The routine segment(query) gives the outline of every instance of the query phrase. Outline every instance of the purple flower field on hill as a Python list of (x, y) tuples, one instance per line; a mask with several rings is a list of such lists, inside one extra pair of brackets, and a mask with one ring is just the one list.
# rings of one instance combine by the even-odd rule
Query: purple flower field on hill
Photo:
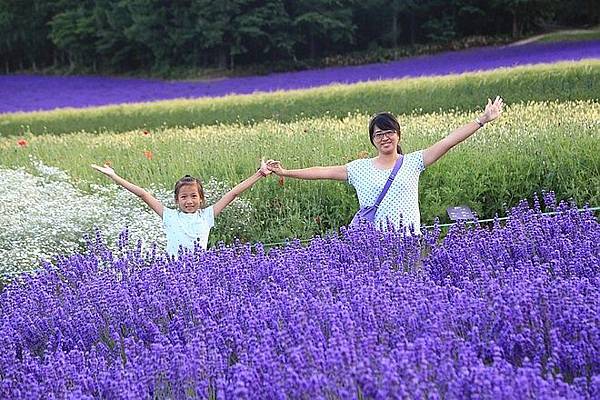
[(62, 77), (23, 75), (0, 76), (0, 113), (25, 112), (70, 107), (90, 107), (113, 104), (145, 102), (179, 98), (215, 97), (231, 94), (245, 94), (315, 87), (336, 83), (346, 84), (376, 80), (452, 74), (531, 64), (600, 58), (600, 41), (586, 41), (584, 42), (536, 43), (524, 45), (482, 48), (417, 57), (386, 63), (272, 74), (265, 76), (231, 78), (209, 81), (185, 82), (99, 77)]
[(38, 274), (7, 286), (0, 295), (0, 398), (108, 398), (177, 399), (181, 398), (356, 399), (424, 398), (433, 399), (503, 398), (510, 399), (600, 399), (600, 225), (592, 212), (581, 212), (567, 204), (556, 205), (553, 194), (545, 195), (545, 204), (559, 213), (544, 216), (537, 201), (531, 209), (526, 202), (511, 210), (506, 225), (453, 227), (441, 243), (437, 243), (439, 232), (427, 232), (422, 240), (392, 232), (382, 233), (363, 225), (313, 240), (305, 247), (296, 242), (266, 252), (260, 244), (224, 246), (188, 253), (173, 261), (154, 251), (146, 255), (126, 244), (126, 234), (121, 237), (122, 250), (117, 254), (106, 249), (100, 236), (88, 242), (88, 252), (59, 259), (56, 266), (48, 264)]

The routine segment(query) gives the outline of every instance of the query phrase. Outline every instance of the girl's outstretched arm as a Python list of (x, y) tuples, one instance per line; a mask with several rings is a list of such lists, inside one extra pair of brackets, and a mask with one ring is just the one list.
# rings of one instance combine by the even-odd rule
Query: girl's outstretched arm
[(93, 164), (92, 163), (91, 167), (104, 174), (111, 178), (114, 182), (141, 198), (144, 202), (162, 218), (163, 212), (163, 207), (162, 203), (155, 198), (148, 192), (140, 187), (128, 181), (117, 175), (115, 171), (108, 165), (106, 163), (103, 167)]
[(484, 113), (475, 120), (455, 130), (444, 138), (423, 151), (423, 155), (424, 163), (426, 167), (434, 163), (449, 151), (453, 147), (466, 139), (474, 133), (486, 123), (490, 122), (497, 118), (502, 113), (503, 99), (498, 95), (493, 102), (489, 98)]
[(293, 178), (310, 180), (323, 179), (327, 179), (345, 181), (348, 179), (347, 169), (345, 165), (321, 167), (312, 167), (301, 169), (287, 170), (283, 168), (280, 161), (270, 161), (267, 165), (270, 171), (274, 172), (277, 176), (289, 177)]
[(239, 195), (252, 186), (259, 180), (264, 177), (270, 174), (271, 172), (267, 167), (267, 165), (264, 160), (261, 160), (261, 166), (254, 174), (237, 185), (228, 192), (219, 200), (213, 205), (213, 210), (215, 218), (226, 207)]

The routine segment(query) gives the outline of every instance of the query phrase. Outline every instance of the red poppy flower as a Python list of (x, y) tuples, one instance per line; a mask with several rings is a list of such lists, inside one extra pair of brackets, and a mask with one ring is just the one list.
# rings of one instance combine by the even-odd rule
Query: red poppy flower
[(20, 139), (17, 141), (17, 145), (20, 147), (24, 147), (28, 146), (28, 141), (24, 139)]
[(152, 160), (153, 158), (153, 152), (148, 150), (146, 150), (145, 152), (144, 150), (144, 155), (148, 160)]
[(151, 133), (147, 130), (143, 130), (142, 133), (144, 136), (149, 136)]

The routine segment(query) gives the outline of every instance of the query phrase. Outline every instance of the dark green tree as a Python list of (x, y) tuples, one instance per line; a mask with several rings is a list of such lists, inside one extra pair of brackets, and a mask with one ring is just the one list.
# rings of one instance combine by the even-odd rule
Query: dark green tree
[(352, 21), (354, 0), (296, 0), (298, 1), (287, 1), (286, 8), (292, 20), (292, 26), (300, 42), (307, 46), (308, 57), (313, 58), (330, 50), (349, 49), (354, 42), (354, 32), (357, 28)]
[(246, 62), (263, 63), (267, 61), (275, 61), (282, 58), (290, 59), (293, 54), (294, 39), (288, 30), (291, 24), (291, 20), (281, 0), (270, 0), (266, 1), (247, 1), (242, 6), (239, 13), (232, 19), (235, 30), (231, 32), (234, 43), (231, 50), (231, 68), (235, 57), (245, 58)]
[(557, 5), (556, 20), (557, 23), (562, 25), (579, 26), (597, 26), (600, 22), (600, 2), (597, 0), (563, 0)]
[(144, 47), (137, 42), (129, 39), (126, 35), (126, 29), (133, 24), (130, 11), (126, 3), (120, 1), (116, 2), (112, 0), (96, 0), (93, 12), (96, 28), (96, 38), (95, 45), (99, 64), (110, 71), (119, 71), (147, 69), (149, 65), (145, 64), (152, 61)]
[(511, 22), (511, 34), (513, 38), (517, 38), (523, 36), (523, 34), (535, 31), (536, 27), (544, 24), (544, 22), (551, 21), (555, 16), (559, 0), (492, 0), (490, 5), (494, 6), (489, 15), (490, 19), (494, 12), (499, 16), (509, 14)]
[(52, 42), (60, 52), (65, 55), (72, 69), (84, 66), (95, 66), (96, 54), (95, 46), (96, 38), (95, 20), (93, 14), (94, 5), (92, 1), (63, 0), (58, 3), (59, 8), (59, 12), (53, 16), (49, 23), (50, 29), (49, 36)]
[(0, 61), (4, 63), (5, 70), (30, 68), (37, 71), (38, 66), (53, 62), (54, 52), (48, 36), (50, 28), (46, 25), (54, 11), (54, 3), (37, 0), (0, 0)]

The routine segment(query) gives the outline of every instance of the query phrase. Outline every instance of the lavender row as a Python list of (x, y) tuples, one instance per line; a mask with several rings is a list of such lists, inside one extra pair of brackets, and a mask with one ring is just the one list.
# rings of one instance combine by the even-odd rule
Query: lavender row
[(531, 208), (524, 203), (512, 210), (507, 225), (455, 227), (439, 242), (439, 231), (428, 231), (423, 238), (406, 237), (394, 232), (381, 233), (364, 226), (313, 239), (306, 247), (292, 240), (287, 246), (266, 251), (261, 245), (238, 244), (185, 254), (173, 261), (155, 250), (146, 255), (130, 244), (124, 232), (119, 253), (107, 250), (100, 235), (89, 241), (88, 252), (62, 258), (33, 277), (25, 276), (5, 289), (0, 298), (0, 398), (382, 398), (599, 398), (600, 390), (600, 226), (594, 215), (563, 204), (557, 206), (551, 194), (546, 196), (547, 207), (560, 213), (550, 216), (542, 215), (539, 203)]
[(134, 103), (181, 98), (217, 97), (232, 94), (245, 94), (316, 87), (335, 83), (348, 84), (359, 82), (412, 77), (454, 74), (523, 65), (600, 58), (600, 41), (546, 43), (535, 43), (524, 45), (480, 48), (405, 59), (387, 63), (273, 74), (265, 76), (243, 77), (201, 82), (168, 82), (156, 80), (132, 79), (121, 79), (102, 77), (60, 77), (25, 75), (0, 76), (0, 113), (37, 111), (69, 107), (81, 108), (124, 103)]

